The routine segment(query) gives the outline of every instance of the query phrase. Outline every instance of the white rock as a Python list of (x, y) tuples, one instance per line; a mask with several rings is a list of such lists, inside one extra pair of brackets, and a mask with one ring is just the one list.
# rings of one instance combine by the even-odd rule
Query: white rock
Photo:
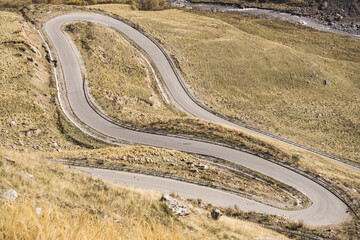
[(10, 122), (10, 126), (12, 127), (16, 126), (16, 121), (14, 120)]
[(12, 202), (18, 197), (18, 194), (15, 190), (11, 189), (3, 193), (2, 198), (4, 200), (11, 203)]
[(37, 216), (40, 216), (42, 213), (42, 209), (40, 208), (36, 208), (36, 210), (35, 211)]
[(170, 208), (175, 215), (184, 216), (186, 216), (190, 214), (191, 212), (185, 205), (181, 203), (177, 200), (173, 198), (167, 194), (164, 194), (161, 199), (161, 201), (164, 201), (166, 205)]

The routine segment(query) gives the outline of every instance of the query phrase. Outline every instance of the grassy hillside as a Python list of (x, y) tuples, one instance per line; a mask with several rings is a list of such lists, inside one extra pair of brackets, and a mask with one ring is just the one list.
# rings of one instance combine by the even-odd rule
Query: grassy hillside
[(267, 153), (285, 161), (291, 161), (290, 156), (268, 144), (240, 131), (190, 117), (176, 109), (171, 105), (166, 102), (154, 78), (152, 71), (146, 62), (132, 46), (124, 41), (119, 35), (112, 31), (98, 25), (91, 23), (76, 23), (65, 26), (65, 30), (71, 35), (80, 51), (85, 66), (83, 70), (86, 74), (91, 96), (92, 96), (97, 104), (110, 116), (125, 123), (142, 128), (155, 130), (166, 133), (178, 133), (212, 139), (237, 145)]
[(0, 145), (24, 151), (28, 151), (72, 149), (77, 148), (73, 143), (87, 143), (91, 145), (91, 139), (84, 139), (77, 129), (74, 129), (64, 117), (58, 113), (55, 104), (56, 89), (50, 73), (51, 64), (46, 60), (47, 56), (42, 40), (36, 30), (28, 23), (23, 18), (20, 14), (0, 11), (0, 52), (1, 50), (0, 60)]
[[(29, 238), (38, 238), (45, 239), (62, 237), (66, 239), (110, 238), (135, 239), (176, 239), (205, 237), (209, 239), (225, 238), (229, 236), (251, 239), (257, 236), (280, 236), (252, 224), (245, 228), (246, 223), (225, 217), (222, 222), (211, 222), (206, 218), (207, 209), (190, 219), (177, 219), (159, 201), (160, 193), (141, 192), (109, 185), (71, 172), (66, 167), (49, 162), (50, 157), (72, 156), (74, 159), (80, 155), (90, 156), (91, 152), (77, 152), (73, 150), (88, 147), (102, 147), (106, 145), (87, 137), (69, 123), (56, 108), (56, 93), (50, 70), (51, 66), (47, 60), (47, 55), (41, 39), (33, 27), (24, 20), (19, 14), (2, 11), (0, 14), (2, 30), (0, 34), (1, 45), (0, 78), (1, 105), (0, 166), (0, 195), (10, 189), (16, 190), (20, 196), (14, 203), (10, 204), (0, 200), (0, 239)], [(121, 153), (113, 151), (102, 150), (97, 153), (106, 155), (105, 159)], [(15, 165), (8, 162), (3, 156), (9, 157), (15, 161)], [(55, 155), (52, 151), (61, 152), (65, 151), (64, 155)], [(33, 179), (22, 171), (33, 174)], [(141, 147), (137, 147), (137, 153), (142, 152)], [(36, 208), (41, 208), (41, 213), (36, 213)], [(267, 186), (258, 185), (263, 190)], [(130, 154), (134, 149), (125, 151)], [(44, 158), (43, 151), (48, 151)]]
[[(0, 193), (11, 188), (18, 192), (19, 196), (12, 204), (0, 201), (0, 239), (27, 238), (52, 239), (56, 238), (73, 239), (176, 239), (227, 239), (231, 238), (240, 239), (253, 239), (257, 237), (274, 237), (279, 240), (287, 238), (271, 231), (266, 230), (255, 224), (224, 217), (217, 221), (206, 218), (206, 208), (195, 211), (187, 218), (175, 217), (160, 200), (161, 194), (156, 192), (141, 191), (115, 185), (91, 178), (82, 174), (70, 171), (63, 165), (50, 162), (39, 154), (27, 154), (6, 150), (1, 147), (0, 156), (5, 155), (15, 160), (15, 165), (9, 164), (1, 156), (0, 163)], [(34, 179), (28, 177), (24, 172), (32, 174)]]
[(345, 37), (339, 36), (281, 22), (264, 19), (257, 19), (225, 14), (213, 14), (201, 12), (187, 12), (176, 10), (153, 12), (128, 11), (121, 7), (100, 5), (96, 7), (113, 12), (134, 22), (160, 41), (178, 63), (186, 81), (193, 87), (196, 96), (214, 109), (248, 124), (289, 138), (299, 142), (330, 153), (355, 160), (359, 160), (360, 156), (356, 146), (360, 144), (359, 131), (359, 107), (360, 85), (358, 76), (360, 76), (359, 41)]
[(114, 117), (120, 118), (122, 122), (137, 124), (152, 122), (171, 117), (185, 117), (186, 114), (177, 110), (165, 102), (151, 69), (144, 59), (134, 48), (118, 35), (114, 32), (103, 28), (99, 25), (91, 23), (76, 23), (65, 26), (65, 30), (70, 33), (81, 53), (85, 68), (88, 83), (91, 96), (94, 97), (97, 104)]
[[(160, 171), (191, 175), (187, 171), (190, 167), (185, 165), (181, 158), (197, 161), (193, 156), (178, 152), (144, 147), (126, 148), (103, 148), (96, 150), (78, 150), (84, 146), (91, 147), (101, 147), (106, 146), (82, 134), (58, 113), (55, 106), (56, 92), (51, 79), (50, 68), (41, 40), (34, 29), (17, 13), (1, 12), (1, 52), (5, 54), (0, 61), (1, 106), (8, 106), (1, 109), (1, 139), (0, 155), (9, 157), (15, 160), (15, 166), (0, 157), (0, 194), (11, 188), (16, 190), (20, 196), (12, 205), (0, 201), (0, 225), (1, 238), (7, 239), (39, 237), (45, 239), (61, 237), (75, 239), (99, 238), (146, 239), (181, 239), (185, 238), (230, 239), (280, 238), (282, 237), (253, 224), (224, 217), (218, 223), (209, 219), (205, 216), (212, 207), (208, 206), (187, 218), (174, 217), (163, 204), (159, 202), (160, 194), (136, 191), (89, 178), (69, 171), (67, 167), (49, 162), (51, 158), (64, 158), (118, 165), (134, 166), (142, 169), (155, 168)], [(129, 93), (120, 88), (125, 85), (131, 87), (138, 86), (140, 90), (131, 98), (136, 100), (121, 102), (122, 106), (135, 108), (138, 113), (147, 108), (148, 117), (153, 110), (160, 119), (162, 112), (168, 111), (169, 115), (178, 113), (164, 104), (142, 60), (119, 38), (116, 42), (117, 48), (97, 49), (97, 53), (113, 51), (119, 55), (114, 61), (130, 55), (134, 58), (130, 68), (120, 68), (124, 72), (134, 69), (141, 74), (135, 85), (124, 78), (121, 86), (114, 79), (119, 79), (118, 73), (104, 67), (104, 73), (110, 76), (99, 95), (113, 88), (119, 90), (119, 96)], [(359, 198), (360, 187), (358, 173), (329, 162), (312, 154), (271, 141), (266, 142), (263, 138), (245, 135), (234, 136), (232, 131), (228, 131), (226, 137), (249, 141), (253, 147), (264, 147), (275, 146), (272, 149), (283, 153), (291, 159), (292, 154), (300, 157), (299, 166), (307, 170), (316, 172), (349, 193), (354, 200)], [(251, 213), (246, 214), (229, 208), (225, 213), (235, 217), (292, 229), (297, 229), (327, 238), (332, 237), (350, 238), (356, 234), (355, 222), (348, 222), (330, 231), (330, 228), (310, 229), (282, 218)], [(217, 167), (211, 165), (210, 175), (200, 173), (194, 177), (210, 177), (212, 181), (233, 186), (240, 183), (241, 188), (251, 184), (256, 191), (262, 191), (267, 194), (278, 190), (276, 185), (267, 186), (255, 184), (251, 179), (242, 179), (238, 182), (230, 181), (236, 177), (223, 169), (219, 169), (226, 178), (210, 176)], [(47, 5), (47, 6), (30, 6), (28, 10), (36, 13), (33, 17), (43, 19), (75, 9), (68, 7)], [(125, 162), (118, 159), (127, 153), (142, 158), (149, 156), (156, 160), (157, 164), (145, 164)], [(121, 11), (135, 17), (139, 12), (130, 12), (127, 7), (122, 6)], [(167, 157), (176, 163), (174, 167), (168, 166)], [(104, 101), (109, 107), (113, 107), (113, 101)], [(26, 174), (22, 170), (34, 175), (34, 181)], [(41, 208), (41, 213), (37, 215), (36, 208)], [(158, 123), (159, 128), (169, 128)], [(139, 116), (134, 114), (132, 120)], [(112, 35), (104, 35), (110, 39)], [(10, 124), (15, 119), (15, 125)], [(192, 126), (190, 121), (187, 126)], [(178, 117), (172, 120), (177, 121)]]

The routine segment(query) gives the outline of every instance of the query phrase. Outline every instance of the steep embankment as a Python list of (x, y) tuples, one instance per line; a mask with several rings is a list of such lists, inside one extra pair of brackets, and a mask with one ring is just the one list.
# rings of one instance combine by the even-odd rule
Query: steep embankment
[(56, 104), (56, 89), (52, 74), (50, 72), (49, 56), (41, 38), (37, 32), (30, 23), (26, 22), (24, 18), (19, 14), (12, 12), (1, 11), (0, 14), (0, 51), (1, 49), (0, 61), (0, 144), (5, 147), (27, 151), (73, 149), (78, 148), (78, 144), (85, 146), (100, 145), (94, 141), (86, 137), (69, 123), (58, 110)]

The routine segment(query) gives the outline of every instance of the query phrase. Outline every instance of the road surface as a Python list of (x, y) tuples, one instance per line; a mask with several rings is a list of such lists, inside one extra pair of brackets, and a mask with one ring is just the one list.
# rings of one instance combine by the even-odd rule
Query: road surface
[[(71, 108), (78, 118), (86, 125), (108, 136), (132, 142), (159, 147), (175, 149), (182, 151), (211, 156), (240, 164), (296, 188), (311, 199), (312, 205), (305, 209), (297, 211), (285, 211), (251, 201), (253, 205), (255, 210), (272, 214), (283, 214), (313, 226), (320, 226), (339, 223), (345, 221), (348, 216), (346, 205), (324, 188), (303, 176), (277, 165), (256, 156), (218, 145), (173, 137), (137, 132), (119, 127), (101, 117), (88, 105), (83, 89), (83, 82), (79, 63), (69, 41), (61, 31), (61, 26), (66, 23), (77, 21), (92, 21), (121, 31), (146, 51), (158, 69), (171, 93), (181, 106), (193, 115), (207, 120), (229, 125), (233, 124), (208, 112), (194, 103), (185, 92), (181, 86), (165, 56), (153, 42), (135, 29), (118, 20), (98, 14), (81, 12), (59, 16), (50, 20), (44, 26), (46, 32), (56, 50), (63, 72), (67, 90), (67, 95)], [(238, 208), (246, 210), (247, 205), (241, 203), (250, 201), (236, 196), (229, 197), (229, 193), (218, 191), (214, 193), (214, 189), (206, 188), (185, 183), (180, 183), (172, 192), (182, 192), (190, 194), (186, 197), (198, 198), (199, 194), (206, 199), (211, 197), (211, 201), (220, 203), (225, 198), (231, 198), (230, 206), (238, 200)], [(140, 187), (152, 180), (159, 191), (166, 185), (172, 185), (171, 180), (153, 177), (136, 175), (139, 179)], [(95, 175), (105, 179), (118, 181), (125, 178), (126, 173), (114, 172), (96, 169), (90, 171)], [(234, 123), (232, 127), (238, 127)], [(197, 190), (190, 190), (197, 187)]]

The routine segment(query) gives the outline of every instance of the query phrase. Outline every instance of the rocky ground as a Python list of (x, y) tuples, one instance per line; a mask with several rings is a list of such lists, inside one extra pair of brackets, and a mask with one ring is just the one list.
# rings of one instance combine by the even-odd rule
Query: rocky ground
[[(170, 4), (173, 5), (188, 8), (192, 6), (200, 4), (202, 8), (206, 8), (208, 2), (211, 11), (232, 11), (229, 9), (242, 8), (250, 8), (257, 7), (261, 9), (269, 9), (276, 10), (299, 16), (309, 17), (316, 22), (333, 29), (356, 35), (360, 35), (360, 1), (356, 0), (342, 0), (344, 1), (330, 0), (326, 1), (322, 0), (307, 0), (307, 3), (302, 6), (294, 6), (288, 5), (279, 7), (275, 4), (268, 5), (264, 4), (244, 1), (236, 1), (198, 0), (193, 0), (189, 1), (183, 0), (169, 0)], [(272, 17), (266, 14), (253, 12), (251, 14), (257, 17)], [(248, 12), (239, 12), (243, 14), (248, 14)]]
[(298, 12), (310, 16), (318, 21), (323, 24), (326, 24), (335, 29), (340, 30), (359, 35), (360, 33), (360, 1), (354, 0), (342, 0), (344, 1), (335, 0), (321, 1), (317, 0), (314, 8), (311, 8), (304, 12), (300, 11)]

